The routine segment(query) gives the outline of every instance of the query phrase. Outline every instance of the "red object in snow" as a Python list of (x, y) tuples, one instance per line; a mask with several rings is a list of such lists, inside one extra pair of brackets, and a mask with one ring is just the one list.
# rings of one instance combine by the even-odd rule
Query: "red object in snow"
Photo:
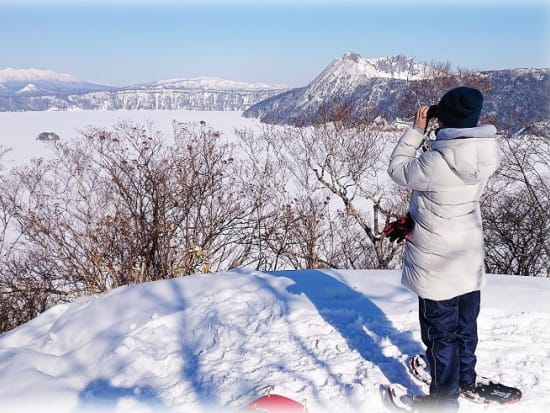
[(275, 394), (271, 394), (260, 397), (246, 405), (243, 411), (245, 412), (280, 413), (307, 413), (308, 411), (304, 405), (289, 398)]

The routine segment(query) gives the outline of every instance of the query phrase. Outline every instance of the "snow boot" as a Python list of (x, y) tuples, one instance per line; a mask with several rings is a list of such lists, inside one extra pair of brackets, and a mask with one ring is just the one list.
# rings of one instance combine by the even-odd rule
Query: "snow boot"
[(470, 385), (460, 385), (460, 395), (477, 403), (491, 403), (508, 404), (516, 402), (520, 400), (522, 396), (521, 390), (495, 382), (483, 377), (478, 377), (475, 383)]

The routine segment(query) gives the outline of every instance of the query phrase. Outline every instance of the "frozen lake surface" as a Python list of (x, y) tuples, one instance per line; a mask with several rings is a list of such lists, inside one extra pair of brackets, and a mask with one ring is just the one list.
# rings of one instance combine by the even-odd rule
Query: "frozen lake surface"
[(148, 111), (48, 111), (26, 112), (0, 112), (0, 145), (12, 149), (3, 159), (4, 167), (10, 167), (27, 162), (33, 158), (46, 156), (49, 152), (48, 143), (35, 140), (39, 134), (45, 132), (52, 132), (58, 135), (61, 140), (69, 140), (80, 137), (82, 132), (88, 125), (109, 127), (121, 121), (131, 121), (145, 124), (151, 122), (154, 129), (159, 130), (169, 139), (173, 139), (173, 121), (184, 122), (197, 122), (204, 121), (213, 128), (220, 131), (227, 137), (231, 137), (235, 128), (254, 127), (260, 125), (259, 121), (242, 117), (242, 112), (223, 111)]

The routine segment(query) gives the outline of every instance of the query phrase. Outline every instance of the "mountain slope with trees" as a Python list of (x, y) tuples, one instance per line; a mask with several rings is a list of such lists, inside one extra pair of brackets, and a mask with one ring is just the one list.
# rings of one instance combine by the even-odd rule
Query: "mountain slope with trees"
[[(514, 133), (526, 127), (537, 127), (548, 133), (550, 114), (550, 69), (516, 69), (493, 71), (452, 70), (447, 63), (420, 64), (409, 58), (398, 56), (376, 59), (367, 59), (354, 53), (349, 53), (337, 58), (317, 77), (307, 86), (290, 90), (257, 103), (244, 112), (244, 116), (257, 118), (266, 123), (294, 125), (307, 125), (336, 119), (343, 111), (357, 121), (371, 121), (378, 116), (390, 121), (411, 117), (420, 104), (435, 104), (445, 90), (463, 84), (478, 86), (485, 92), (485, 102), (482, 116), (491, 118), (499, 128), (509, 130)], [(373, 62), (385, 61), (384, 65), (373, 66)]]

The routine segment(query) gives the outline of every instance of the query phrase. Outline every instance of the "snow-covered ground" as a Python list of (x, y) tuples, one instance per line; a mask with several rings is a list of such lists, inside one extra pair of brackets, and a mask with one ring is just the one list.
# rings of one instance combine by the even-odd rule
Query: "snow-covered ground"
[[(399, 271), (295, 271), (270, 274), (244, 270), (191, 277), (120, 288), (103, 295), (84, 297), (77, 302), (56, 306), (32, 321), (0, 336), (0, 413), (52, 412), (71, 413), (103, 411), (122, 412), (199, 412), (234, 411), (245, 402), (251, 389), (270, 384), (275, 386), (274, 392), (305, 402), (311, 413), (356, 412), (386, 412), (379, 389), (383, 383), (399, 382), (418, 392), (426, 390), (407, 373), (406, 359), (422, 350), (416, 313), (417, 297), (399, 285)], [(480, 318), (479, 373), (522, 388), (525, 397), (519, 404), (502, 407), (479, 406), (463, 400), (460, 412), (545, 412), (550, 403), (550, 279), (492, 276), (484, 292)], [(243, 118), (239, 112), (140, 111), (136, 112), (77, 111), (0, 113), (0, 144), (13, 149), (3, 160), (3, 167), (18, 165), (34, 157), (47, 156), (47, 144), (35, 140), (40, 132), (54, 132), (64, 139), (73, 139), (85, 125), (111, 125), (121, 120), (150, 121), (168, 137), (172, 137), (172, 120), (183, 122), (203, 120), (228, 136), (236, 128), (259, 126), (257, 121)]]
[[(417, 298), (399, 284), (399, 271), (295, 271), (268, 273), (239, 270), (231, 272), (182, 278), (119, 288), (106, 294), (82, 298), (78, 302), (56, 306), (30, 322), (0, 337), (0, 412), (92, 412), (105, 410), (116, 412), (201, 412), (234, 411), (247, 399), (238, 399), (257, 386), (272, 384), (275, 392), (307, 403), (310, 412), (386, 412), (380, 392), (380, 385), (397, 381), (416, 391), (426, 390), (408, 374), (406, 364), (409, 356), (422, 351), (416, 314)], [(460, 412), (544, 412), (550, 404), (550, 279), (491, 275), (484, 293), (480, 318), (479, 373), (522, 388), (525, 396), (520, 403), (501, 407), (486, 407), (462, 401)]]

